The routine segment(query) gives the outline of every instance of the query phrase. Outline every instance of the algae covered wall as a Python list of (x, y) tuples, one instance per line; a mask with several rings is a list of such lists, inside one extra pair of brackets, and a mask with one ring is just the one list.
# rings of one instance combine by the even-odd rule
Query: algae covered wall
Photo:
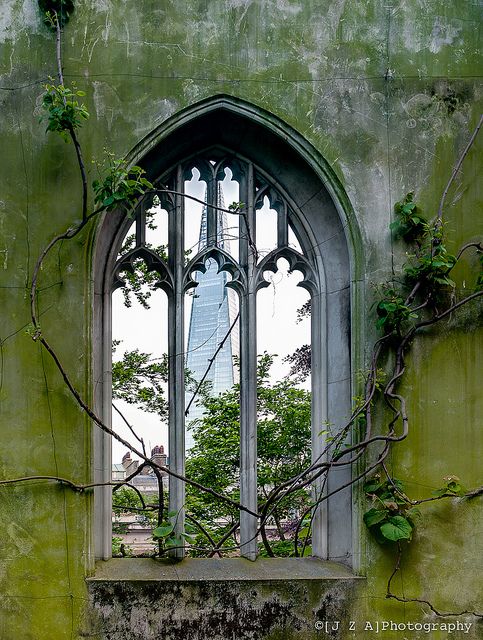
[[(307, 139), (331, 166), (349, 198), (361, 242), (353, 265), (366, 310), (355, 322), (354, 354), (368, 354), (375, 337), (371, 285), (387, 278), (406, 259), (401, 246), (393, 243), (388, 232), (394, 203), (412, 190), (428, 215), (436, 212), (441, 194), (481, 112), (481, 6), (474, 0), (407, 0), (387, 2), (364, 0), (140, 0), (136, 1), (84, 0), (77, 2), (62, 39), (65, 82), (75, 81), (84, 92), (91, 118), (78, 135), (87, 160), (100, 157), (104, 146), (123, 156), (169, 117), (205, 98), (222, 94), (239, 98), (273, 114)], [(43, 23), (35, 0), (3, 0), (0, 10), (0, 126), (2, 178), (0, 197), (0, 479), (47, 474), (86, 484), (91, 478), (91, 425), (76, 404), (47, 353), (28, 335), (30, 323), (29, 289), (34, 265), (43, 247), (58, 233), (79, 221), (81, 188), (72, 146), (45, 132), (45, 123), (39, 123), (42, 84), (56, 74), (55, 38)], [(3, 523), (0, 539), (0, 639), (37, 640), (79, 638), (91, 615), (85, 578), (92, 570), (92, 496), (41, 479), (24, 484), (0, 485), (0, 511)], [(481, 407), (482, 331), (476, 303), (415, 341), (404, 383), (412, 424), (408, 440), (394, 447), (390, 462), (394, 475), (404, 481), (411, 497), (427, 497), (446, 475), (457, 475), (469, 489), (481, 484)], [(481, 574), (481, 500), (477, 499), (427, 505), (413, 543), (393, 584), (397, 594), (428, 599), (443, 611), (483, 610), (477, 577)], [(75, 386), (88, 401), (93, 395), (92, 363), (92, 269), (93, 233), (88, 230), (59, 246), (41, 271), (38, 300), (42, 331), (51, 339)], [(385, 620), (421, 622), (435, 620), (424, 606), (385, 600), (386, 581), (394, 565), (394, 552), (373, 542), (362, 528), (355, 531), (358, 571), (367, 579), (350, 597), (350, 610), (337, 638), (372, 637), (370, 629), (356, 636), (345, 623)], [(445, 217), (451, 250), (482, 236), (481, 183), (477, 178), (481, 135), (468, 155), (446, 202)], [(459, 293), (472, 288), (478, 263), (473, 253), (457, 271)], [(425, 632), (394, 631), (388, 638), (429, 637)], [(459, 616), (473, 625), (466, 637), (479, 637), (474, 616)], [(282, 628), (276, 637), (297, 638), (296, 629)], [(445, 629), (431, 632), (430, 638), (447, 638)], [(313, 615), (314, 607), (307, 605), (307, 620)], [(314, 628), (313, 637), (326, 637)]]

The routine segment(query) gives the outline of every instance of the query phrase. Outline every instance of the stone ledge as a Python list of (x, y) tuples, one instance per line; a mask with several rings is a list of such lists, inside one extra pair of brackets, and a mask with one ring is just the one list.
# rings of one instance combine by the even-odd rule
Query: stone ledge
[(88, 578), (88, 582), (113, 581), (152, 581), (200, 582), (255, 581), (270, 582), (304, 580), (361, 580), (361, 576), (356, 576), (345, 566), (334, 562), (324, 561), (317, 558), (260, 558), (253, 562), (242, 558), (208, 559), (187, 558), (181, 561), (174, 561), (167, 559), (133, 558), (113, 558), (107, 561), (96, 562), (95, 575)]

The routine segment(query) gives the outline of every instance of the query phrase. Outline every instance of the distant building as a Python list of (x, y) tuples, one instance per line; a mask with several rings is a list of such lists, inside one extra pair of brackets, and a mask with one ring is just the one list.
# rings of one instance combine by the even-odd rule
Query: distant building
[[(158, 480), (151, 467), (144, 464), (142, 470), (128, 482), (135, 487), (140, 491), (148, 495), (158, 494)], [(112, 465), (112, 481), (121, 481), (126, 479), (139, 468), (139, 460), (132, 460), (130, 450), (123, 456), (121, 464), (117, 463)], [(168, 458), (164, 451), (164, 445), (156, 445), (151, 452), (151, 460), (162, 466), (168, 466)], [(167, 472), (161, 472), (163, 479), (163, 484), (166, 490), (168, 484)]]
[[(116, 537), (121, 539), (122, 543), (129, 552), (135, 555), (152, 552), (153, 547), (152, 532), (152, 526), (143, 514), (125, 512), (117, 513), (113, 512), (112, 517), (113, 532)], [(139, 473), (130, 480), (129, 484), (135, 487), (144, 495), (148, 503), (158, 496), (159, 491), (158, 480), (151, 467), (143, 464)], [(112, 464), (112, 480), (118, 482), (126, 479), (140, 468), (140, 461), (131, 459), (131, 451), (124, 453), (121, 463)], [(164, 451), (163, 445), (156, 445), (151, 452), (151, 460), (162, 466), (168, 466), (168, 458)], [(167, 472), (161, 472), (164, 490), (168, 490), (168, 476)]]
[[(206, 379), (212, 383), (212, 393), (216, 395), (232, 387), (234, 382), (233, 356), (238, 354), (238, 324), (232, 331), (210, 367), (211, 362), (220, 344), (227, 334), (236, 316), (237, 310), (236, 294), (227, 287), (228, 275), (225, 271), (218, 272), (217, 263), (211, 259), (206, 264), (206, 273), (196, 272), (195, 278), (199, 285), (194, 289), (188, 336), (186, 366), (195, 380), (200, 382), (210, 366)], [(227, 237), (227, 228), (226, 213), (218, 211), (218, 246), (230, 253), (230, 243)], [(201, 220), (198, 251), (203, 249), (207, 242), (207, 210), (204, 206)], [(187, 423), (203, 416), (203, 409), (195, 400), (191, 406), (187, 418)], [(220, 184), (218, 190), (218, 206), (224, 208), (224, 199)], [(186, 449), (191, 448), (193, 441), (190, 432), (186, 433)], [(191, 402), (191, 394), (187, 393), (187, 403)]]

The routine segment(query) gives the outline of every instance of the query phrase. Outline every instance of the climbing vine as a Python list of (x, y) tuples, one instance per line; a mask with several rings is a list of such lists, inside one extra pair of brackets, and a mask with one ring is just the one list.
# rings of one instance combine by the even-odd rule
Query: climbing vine
[[(421, 207), (416, 203), (412, 191), (395, 205), (395, 221), (390, 225), (394, 236), (407, 244), (408, 261), (403, 265), (400, 277), (382, 285), (379, 290), (381, 296), (376, 303), (377, 319), (376, 326), (384, 332), (383, 340), (387, 342), (395, 357), (395, 369), (392, 381), (402, 377), (405, 370), (404, 358), (418, 330), (436, 323), (481, 294), (483, 277), (482, 270), (483, 242), (472, 242), (465, 244), (455, 256), (447, 249), (442, 215), (444, 200), (449, 187), (447, 185), (436, 216), (431, 222), (424, 216)], [(379, 471), (364, 484), (364, 492), (372, 504), (363, 517), (366, 526), (381, 544), (397, 544), (396, 566), (388, 582), (386, 597), (405, 602), (421, 602), (427, 605), (438, 615), (456, 615), (476, 612), (440, 613), (431, 603), (415, 598), (402, 598), (394, 594), (391, 589), (392, 580), (399, 569), (404, 546), (412, 540), (413, 532), (422, 515), (416, 505), (433, 500), (448, 498), (474, 497), (482, 493), (481, 489), (468, 493), (456, 476), (449, 476), (444, 479), (445, 483), (441, 488), (435, 491), (433, 497), (417, 501), (412, 500), (405, 494), (403, 482), (389, 475), (386, 465), (382, 461), (383, 477)], [(461, 300), (455, 301), (455, 283), (450, 275), (463, 254), (472, 248), (479, 254), (480, 273), (476, 276), (472, 293)], [(400, 409), (394, 413), (396, 418), (401, 417), (403, 424), (408, 422), (404, 398), (392, 392), (389, 384), (384, 391), (385, 397), (398, 400)], [(482, 123), (481, 119), (470, 141), (474, 140)], [(458, 163), (459, 167), (471, 145), (468, 145)], [(449, 184), (456, 177), (453, 171)]]

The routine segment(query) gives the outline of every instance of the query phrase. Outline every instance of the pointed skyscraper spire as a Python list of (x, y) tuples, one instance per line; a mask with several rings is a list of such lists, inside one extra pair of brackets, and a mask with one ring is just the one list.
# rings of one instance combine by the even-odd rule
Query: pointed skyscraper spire
[[(228, 275), (225, 271), (218, 272), (216, 260), (211, 259), (206, 262), (206, 273), (196, 272), (195, 276), (198, 286), (194, 289), (188, 336), (186, 366), (195, 380), (199, 383), (208, 368), (219, 346), (229, 331), (237, 313), (236, 294), (226, 286)], [(237, 355), (238, 331), (232, 330), (212, 364), (206, 379), (211, 382), (213, 395), (217, 395), (233, 386), (234, 380), (233, 355)], [(230, 242), (228, 238), (226, 213), (218, 210), (217, 223), (218, 247), (230, 253)], [(207, 207), (205, 206), (202, 213), (198, 247), (198, 252), (207, 245)], [(199, 418), (203, 415), (203, 408), (197, 405), (195, 400), (191, 406), (187, 418), (187, 422)], [(217, 206), (225, 209), (222, 186), (218, 183)], [(188, 430), (186, 441), (187, 450), (193, 443)], [(191, 394), (187, 394), (187, 403), (191, 398)]]

